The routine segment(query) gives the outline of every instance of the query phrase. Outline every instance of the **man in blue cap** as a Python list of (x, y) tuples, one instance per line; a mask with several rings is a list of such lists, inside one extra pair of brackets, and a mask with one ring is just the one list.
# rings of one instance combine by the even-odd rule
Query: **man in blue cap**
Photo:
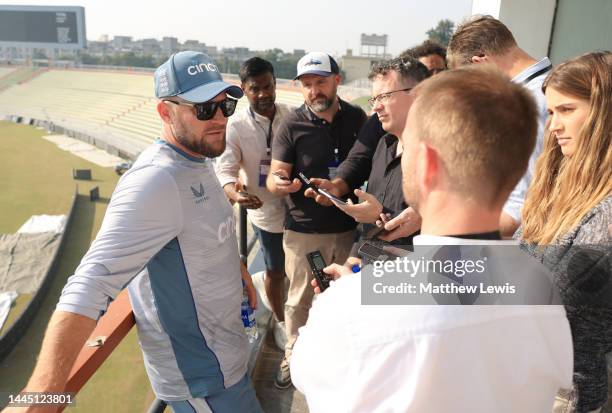
[(211, 159), (223, 153), (225, 146), (225, 127), (243, 93), (240, 87), (224, 82), (214, 62), (205, 53), (181, 52), (171, 57), (155, 71), (155, 93), (159, 99), (157, 110), (162, 122), (162, 137), (139, 156), (132, 168), (122, 176), (114, 192), (98, 235), (63, 291), (46, 333), (37, 365), (25, 391), (55, 392), (62, 391), (76, 357), (109, 303), (127, 285), (136, 321), (146, 369), (156, 396), (170, 405), (175, 412), (262, 412), (247, 374), (247, 341), (240, 315), (244, 281), (252, 306), (256, 305), (255, 291), (248, 274), (239, 261), (233, 211), (215, 175)]

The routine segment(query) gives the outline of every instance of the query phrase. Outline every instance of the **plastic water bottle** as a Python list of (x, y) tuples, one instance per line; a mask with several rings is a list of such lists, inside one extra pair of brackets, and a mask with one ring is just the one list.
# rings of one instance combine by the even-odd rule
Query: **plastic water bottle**
[(249, 303), (248, 297), (245, 286), (243, 280), (243, 294), (241, 306), (241, 316), (242, 320), (249, 343), (253, 343), (257, 340), (258, 336), (258, 331), (255, 316), (252, 308)]

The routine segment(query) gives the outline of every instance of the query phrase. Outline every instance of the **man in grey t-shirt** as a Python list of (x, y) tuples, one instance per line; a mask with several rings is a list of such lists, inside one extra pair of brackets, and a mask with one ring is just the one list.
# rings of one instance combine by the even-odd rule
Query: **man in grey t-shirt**
[(127, 285), (135, 317), (146, 369), (156, 396), (169, 404), (174, 411), (207, 412), (261, 412), (247, 373), (247, 341), (240, 315), (244, 281), (252, 306), (256, 305), (255, 292), (249, 276), (239, 260), (233, 211), (216, 177), (211, 159), (220, 155), (225, 148), (225, 130), (228, 117), (234, 112), (237, 101), (244, 94), (240, 88), (224, 82), (215, 63), (202, 53), (180, 52), (171, 57), (155, 71), (156, 96), (160, 99), (156, 108), (162, 121), (162, 138), (144, 151), (129, 171), (122, 176), (114, 192), (98, 235), (73, 276), (69, 278), (46, 333), (37, 365), (25, 391), (53, 392), (62, 391), (76, 357), (110, 302)]

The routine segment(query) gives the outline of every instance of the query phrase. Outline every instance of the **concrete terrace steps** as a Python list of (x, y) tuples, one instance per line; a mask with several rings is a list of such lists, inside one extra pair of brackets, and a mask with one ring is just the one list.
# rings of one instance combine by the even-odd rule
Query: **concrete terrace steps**
[(159, 132), (161, 125), (161, 120), (158, 118), (144, 118), (136, 116), (126, 115), (128, 116), (123, 116), (116, 119), (108, 122), (108, 126), (111, 126), (116, 123), (120, 123), (129, 124), (142, 127), (144, 130), (148, 130), (153, 129)]
[[(16, 115), (51, 121), (68, 129), (73, 129), (88, 134), (97, 141), (112, 140), (114, 145), (124, 145), (123, 151), (135, 156), (133, 147), (140, 147), (145, 143), (151, 143), (160, 133), (161, 122), (156, 112), (157, 100), (154, 95), (153, 78), (151, 73), (97, 70), (61, 69), (42, 70), (38, 72), (32, 68), (0, 68), (0, 89), (3, 79), (14, 76), (16, 72), (22, 72), (20, 78), (29, 79), (23, 83), (13, 82), (4, 90), (0, 90), (0, 116), (7, 115)], [(277, 91), (277, 101), (292, 106), (300, 106), (303, 102), (303, 98), (298, 88), (294, 88), (291, 83), (283, 84), (280, 79)], [(239, 100), (237, 110), (242, 110), (249, 105), (246, 97)], [(235, 82), (234, 76), (226, 76), (228, 81)], [(30, 77), (36, 71), (36, 77)]]
[(122, 120), (117, 120), (107, 126), (110, 129), (118, 129), (122, 130), (127, 131), (136, 136), (141, 136), (140, 140), (145, 140), (150, 143), (154, 141), (154, 138), (160, 134), (160, 128), (145, 128), (140, 125), (134, 125), (128, 121)]
[(153, 83), (151, 75), (130, 74), (122, 72), (105, 72), (78, 70), (51, 70), (46, 73), (34, 81), (46, 84), (52, 83), (54, 88), (70, 88), (76, 91), (80, 90), (97, 91), (116, 95), (140, 97), (144, 98), (153, 97)]
[(137, 121), (146, 122), (151, 122), (155, 124), (160, 124), (161, 120), (158, 115), (155, 107), (148, 107), (133, 111), (125, 115), (124, 118)]
[(124, 124), (115, 124), (112, 126), (107, 126), (108, 130), (113, 132), (118, 135), (126, 139), (143, 143), (146, 145), (150, 144), (160, 135), (159, 130), (157, 132), (151, 131), (145, 132), (140, 128)]

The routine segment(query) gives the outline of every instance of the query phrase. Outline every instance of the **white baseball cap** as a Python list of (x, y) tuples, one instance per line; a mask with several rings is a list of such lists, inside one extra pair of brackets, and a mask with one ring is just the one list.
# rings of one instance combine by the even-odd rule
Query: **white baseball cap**
[(307, 74), (313, 74), (326, 77), (335, 74), (339, 74), (339, 68), (337, 62), (328, 54), (320, 52), (310, 52), (300, 59), (297, 64), (297, 74), (294, 80), (299, 79), (300, 76)]

